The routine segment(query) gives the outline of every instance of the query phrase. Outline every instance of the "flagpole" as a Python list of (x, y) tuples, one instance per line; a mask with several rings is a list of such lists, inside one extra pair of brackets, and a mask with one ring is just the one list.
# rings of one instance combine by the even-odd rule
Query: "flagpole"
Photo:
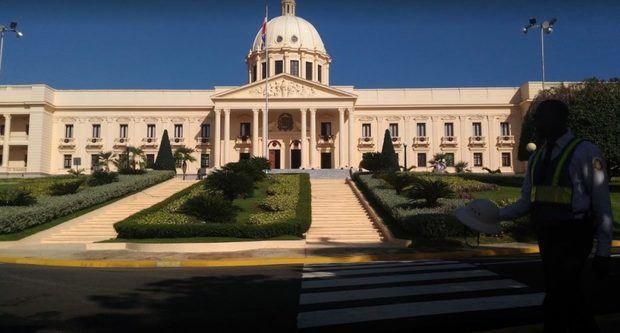
[(268, 122), (269, 100), (269, 87), (268, 83), (269, 77), (269, 66), (268, 47), (267, 43), (269, 30), (266, 28), (268, 21), (268, 5), (266, 2), (265, 7), (265, 38), (264, 42), (266, 63), (265, 88), (265, 108), (263, 118), (263, 151), (265, 158), (269, 158), (268, 143)]

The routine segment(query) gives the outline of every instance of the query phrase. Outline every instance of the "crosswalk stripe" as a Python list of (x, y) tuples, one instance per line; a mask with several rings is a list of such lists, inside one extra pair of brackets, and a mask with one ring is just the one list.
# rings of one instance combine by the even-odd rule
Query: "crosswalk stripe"
[(354, 323), (380, 320), (393, 319), (463, 312), (493, 310), (522, 307), (537, 306), (541, 304), (544, 293), (496, 296), (419, 302), (359, 307), (303, 312), (298, 315), (298, 328), (305, 328)]
[(420, 281), (428, 281), (444, 279), (496, 276), (497, 274), (487, 270), (460, 270), (458, 271), (439, 272), (429, 273), (406, 274), (396, 275), (386, 275), (371, 277), (345, 278), (339, 279), (315, 280), (302, 280), (302, 289), (315, 288), (357, 286), (377, 284)]
[(456, 261), (426, 261), (424, 262), (387, 262), (375, 264), (360, 264), (353, 266), (348, 265), (344, 266), (334, 266), (332, 265), (325, 267), (313, 265), (304, 267), (303, 270), (305, 272), (322, 271), (333, 271), (352, 270), (368, 268), (378, 268), (397, 267), (408, 266), (406, 267), (428, 265), (448, 264), (452, 264), (459, 263)]
[(352, 301), (374, 299), (396, 297), (441, 294), (475, 291), (526, 288), (527, 285), (508, 279), (503, 279), (499, 280), (474, 281), (466, 282), (461, 282), (415, 286), (393, 287), (352, 290), (322, 292), (308, 293), (302, 293), (300, 296), (299, 304), (304, 305), (337, 302)]
[(380, 268), (373, 268), (353, 270), (346, 270), (324, 271), (306, 272), (302, 274), (302, 278), (318, 278), (335, 277), (370, 274), (383, 273), (390, 273), (411, 272), (420, 271), (437, 270), (460, 269), (476, 267), (474, 265), (463, 263), (456, 264), (437, 265), (419, 266), (412, 266)]
[(443, 260), (429, 259), (420, 259), (418, 260), (391, 261), (382, 261), (362, 262), (340, 263), (318, 264), (313, 264), (304, 266), (307, 268), (320, 268), (324, 269), (333, 268), (340, 268), (362, 266), (372, 266), (386, 264), (412, 264), (419, 263), (438, 262)]

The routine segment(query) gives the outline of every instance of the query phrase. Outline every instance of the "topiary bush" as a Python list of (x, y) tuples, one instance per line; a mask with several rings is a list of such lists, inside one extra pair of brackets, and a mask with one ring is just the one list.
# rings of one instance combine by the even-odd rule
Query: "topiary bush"
[(168, 134), (167, 130), (164, 130), (158, 153), (154, 164), (153, 169), (158, 170), (168, 170), (172, 171), (176, 173), (176, 165), (175, 160), (170, 143)]
[(433, 180), (433, 179), (418, 178), (405, 193), (406, 196), (412, 199), (423, 199), (425, 202), (427, 207), (434, 207), (438, 206), (438, 200), (441, 198), (452, 198), (456, 195), (448, 183), (438, 179)]
[(238, 212), (237, 208), (233, 206), (231, 202), (218, 193), (204, 192), (190, 198), (178, 209), (178, 212), (188, 215), (196, 217), (201, 220), (208, 223), (229, 223), (234, 222)]
[(239, 197), (247, 197), (252, 193), (254, 186), (252, 177), (244, 172), (236, 172), (229, 169), (220, 169), (212, 173), (207, 177), (205, 185), (208, 190), (216, 192), (221, 192), (226, 199), (231, 201)]
[(84, 179), (80, 178), (72, 179), (68, 180), (58, 181), (51, 185), (49, 189), (49, 194), (53, 196), (59, 196), (76, 193), (80, 187), (84, 183)]
[(37, 199), (31, 194), (29, 190), (20, 187), (18, 188), (4, 188), (0, 189), (0, 206), (28, 206), (32, 205), (37, 202)]
[(87, 185), (93, 187), (104, 185), (119, 181), (119, 177), (118, 173), (101, 170), (97, 170), (90, 175), (87, 180)]

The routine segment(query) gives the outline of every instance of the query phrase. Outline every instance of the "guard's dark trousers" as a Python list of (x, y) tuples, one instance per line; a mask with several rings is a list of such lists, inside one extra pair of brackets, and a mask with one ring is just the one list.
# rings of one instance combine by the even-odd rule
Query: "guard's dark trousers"
[(555, 221), (551, 223), (537, 224), (538, 230), (539, 243), (545, 276), (546, 296), (543, 303), (544, 321), (544, 332), (599, 332), (591, 310), (587, 304), (583, 292), (583, 275), (586, 262), (589, 255), (592, 250), (594, 229), (590, 220), (572, 220), (570, 221)]

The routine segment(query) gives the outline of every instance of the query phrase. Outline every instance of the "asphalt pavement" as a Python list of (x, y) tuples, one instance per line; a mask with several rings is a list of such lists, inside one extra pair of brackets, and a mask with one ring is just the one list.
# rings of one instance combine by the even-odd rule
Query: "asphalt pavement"
[[(373, 263), (211, 268), (105, 269), (48, 267), (0, 264), (0, 332), (191, 332), (195, 331), (224, 332), (250, 331), (255, 332), (348, 332), (371, 331), (392, 332), (431, 331), (472, 332), (533, 324), (541, 322), (540, 300), (544, 297), (541, 265), (537, 255), (508, 258), (484, 258), (377, 262)], [(598, 315), (620, 313), (620, 303), (616, 300), (620, 292), (620, 258), (614, 257), (613, 262), (615, 275), (602, 281), (586, 272), (588, 297)], [(617, 332), (616, 323), (604, 323), (604, 331)]]

